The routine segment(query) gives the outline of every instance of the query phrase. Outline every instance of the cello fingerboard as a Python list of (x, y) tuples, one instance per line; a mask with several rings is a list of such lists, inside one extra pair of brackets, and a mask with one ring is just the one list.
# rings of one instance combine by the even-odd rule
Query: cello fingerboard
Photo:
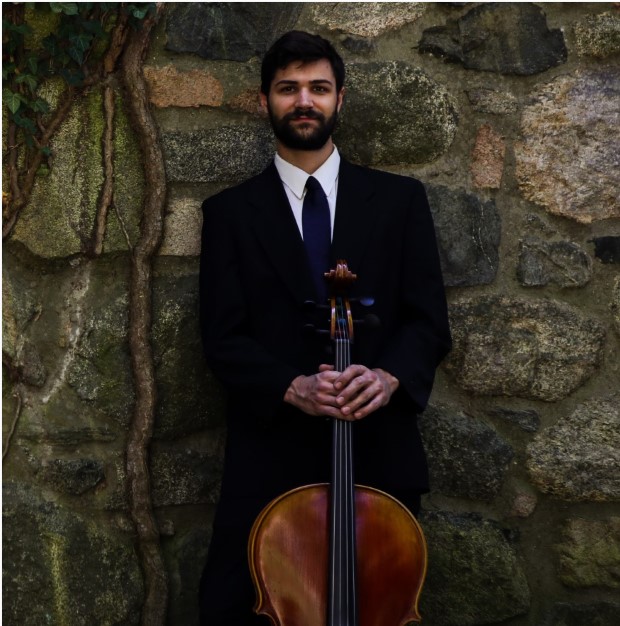
[[(329, 589), (327, 626), (358, 626), (357, 582), (355, 516), (355, 499), (353, 469), (353, 459), (352, 422), (339, 419), (333, 420), (332, 472), (330, 506), (330, 570), (328, 579)], [(348, 304), (337, 298), (335, 303), (337, 332), (334, 338), (335, 350), (335, 366), (338, 371), (344, 371), (351, 361)]]

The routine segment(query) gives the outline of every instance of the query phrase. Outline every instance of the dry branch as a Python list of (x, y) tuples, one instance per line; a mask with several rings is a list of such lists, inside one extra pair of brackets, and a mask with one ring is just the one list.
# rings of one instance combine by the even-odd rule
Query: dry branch
[(128, 436), (126, 459), (131, 514), (137, 531), (138, 544), (146, 590), (141, 623), (145, 626), (165, 626), (168, 591), (166, 572), (160, 549), (158, 528), (153, 514), (148, 464), (150, 443), (153, 430), (157, 396), (152, 350), (150, 342), (152, 295), (152, 260), (161, 242), (166, 193), (164, 162), (156, 127), (150, 112), (147, 89), (141, 66), (150, 40), (150, 33), (158, 17), (147, 18), (139, 31), (132, 31), (128, 36), (125, 50), (121, 59), (121, 74), (134, 127), (138, 135), (143, 159), (146, 184), (140, 235), (132, 256), (132, 270), (130, 288), (130, 318), (129, 339), (136, 397), (133, 417)]

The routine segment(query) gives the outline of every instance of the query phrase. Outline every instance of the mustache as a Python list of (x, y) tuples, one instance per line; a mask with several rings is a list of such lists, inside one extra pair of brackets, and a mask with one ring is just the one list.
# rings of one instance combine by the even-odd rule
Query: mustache
[(302, 118), (315, 119), (325, 121), (324, 115), (319, 112), (312, 109), (295, 109), (295, 110), (283, 116), (283, 121), (288, 121)]

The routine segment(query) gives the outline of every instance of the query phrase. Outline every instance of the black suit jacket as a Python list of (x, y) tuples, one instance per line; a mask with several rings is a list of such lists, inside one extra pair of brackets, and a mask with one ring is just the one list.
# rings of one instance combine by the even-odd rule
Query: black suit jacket
[[(295, 376), (316, 373), (319, 364), (331, 361), (320, 338), (303, 330), (309, 324), (327, 326), (329, 312), (303, 305), (316, 297), (303, 242), (273, 162), (262, 174), (205, 200), (201, 266), (201, 324), (207, 362), (229, 392), (226, 456), (219, 514), (220, 521), (253, 517), (272, 497), (299, 485), (329, 481), (331, 436), (331, 420), (304, 414), (283, 402), (284, 393)], [(331, 260), (344, 259), (358, 277), (350, 296), (372, 296), (375, 304), (363, 313), (376, 313), (382, 323), (378, 329), (356, 329), (352, 361), (387, 370), (401, 381), (389, 405), (354, 424), (356, 482), (391, 491), (428, 489), (426, 463), (416, 424), (416, 414), (425, 408), (432, 386), (435, 369), (450, 347), (447, 311), (432, 220), (422, 183), (414, 179), (360, 167), (341, 160)]]

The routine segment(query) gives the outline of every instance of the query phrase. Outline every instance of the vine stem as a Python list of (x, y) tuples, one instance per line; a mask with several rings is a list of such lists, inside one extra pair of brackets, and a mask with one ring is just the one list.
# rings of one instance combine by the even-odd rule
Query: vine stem
[(158, 4), (156, 15), (145, 20), (140, 29), (129, 33), (121, 61), (121, 78), (128, 95), (127, 101), (135, 130), (138, 135), (143, 159), (145, 179), (145, 193), (140, 235), (132, 254), (132, 268), (130, 284), (129, 341), (136, 399), (133, 416), (128, 435), (126, 462), (130, 510), (137, 532), (137, 540), (145, 585), (145, 598), (142, 614), (142, 626), (165, 626), (168, 598), (168, 582), (160, 547), (159, 533), (153, 512), (148, 464), (150, 442), (152, 437), (157, 397), (152, 349), (150, 342), (150, 331), (152, 324), (152, 260), (161, 242), (166, 194), (164, 161), (155, 124), (150, 111), (147, 87), (141, 66), (150, 41), (150, 34), (162, 11), (162, 6)]

